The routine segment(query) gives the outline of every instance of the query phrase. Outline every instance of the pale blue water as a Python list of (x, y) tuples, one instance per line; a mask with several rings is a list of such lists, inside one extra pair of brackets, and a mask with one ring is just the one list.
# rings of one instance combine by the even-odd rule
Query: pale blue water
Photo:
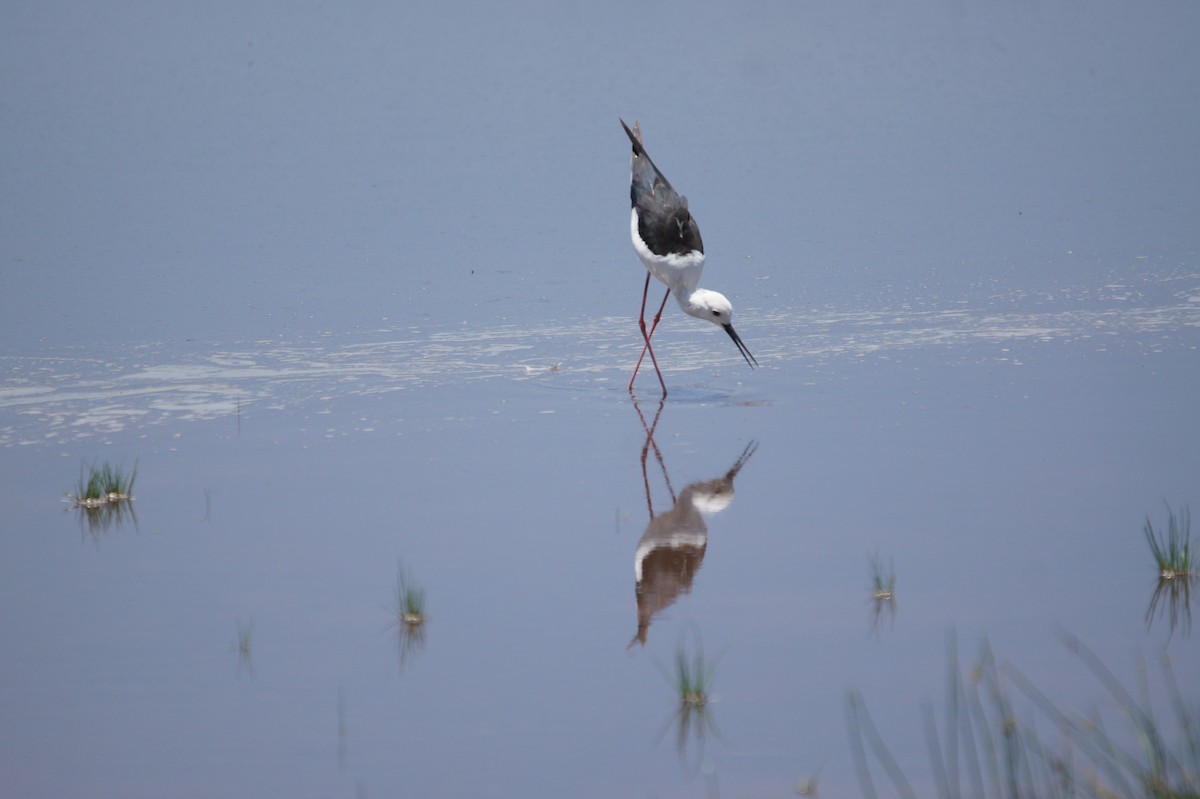
[[(859, 795), (842, 702), (858, 689), (910, 779), (930, 788), (921, 704), (943, 702), (948, 633), (971, 662), (983, 640), (1066, 708), (1111, 710), (1111, 698), (1056, 637), (1061, 628), (1081, 637), (1128, 684), (1165, 649), (1192, 700), (1200, 652), (1194, 634), (1144, 619), (1156, 575), (1141, 527), (1197, 500), (1200, 297), (1196, 11), (1191, 5), (925, 3), (904, 8), (873, 4), (360, 7), (352, 10), (228, 4), (187, 10), (23, 3), (4, 12), (0, 226), (0, 459), (6, 515), (0, 526), (0, 793), (16, 796), (783, 796), (817, 772), (821, 796)], [(711, 258), (704, 282), (735, 301), (738, 329), (764, 368), (749, 371), (725, 336), (670, 309), (655, 342), (672, 393), (659, 414), (653, 374), (640, 376), (636, 407), (624, 389), (640, 345), (634, 320), (643, 274), (628, 242), (627, 149), (616, 116), (641, 120), (654, 159), (692, 202)], [(644, 646), (629, 643), (639, 629), (635, 561), (646, 528), (686, 487), (723, 477), (754, 440), (731, 503), (703, 517), (708, 539), (685, 591), (651, 619)], [(671, 688), (661, 673), (685, 635), (716, 659), (714, 735), (676, 752)], [(137, 466), (135, 517), (91, 527), (59, 500), (92, 461)], [(399, 559), (428, 593), (425, 637), (402, 655), (390, 616)], [(872, 631), (870, 557), (895, 565), (896, 609)], [(253, 625), (250, 657), (237, 654), (238, 626)]]

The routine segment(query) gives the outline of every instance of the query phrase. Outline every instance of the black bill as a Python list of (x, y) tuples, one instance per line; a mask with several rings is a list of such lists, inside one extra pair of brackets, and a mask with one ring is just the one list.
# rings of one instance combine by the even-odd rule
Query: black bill
[(758, 366), (756, 359), (755, 359), (734, 329), (732, 324), (725, 324), (723, 327), (738, 348), (739, 352), (743, 355), (747, 363), (752, 368)]

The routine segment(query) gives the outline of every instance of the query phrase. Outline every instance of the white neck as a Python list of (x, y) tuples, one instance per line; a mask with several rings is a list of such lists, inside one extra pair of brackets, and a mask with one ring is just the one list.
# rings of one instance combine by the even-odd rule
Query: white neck
[(711, 314), (704, 302), (705, 297), (709, 296), (713, 293), (706, 289), (698, 288), (686, 296), (682, 293), (676, 293), (675, 297), (680, 308), (686, 313), (694, 317), (708, 320)]
[[(727, 299), (717, 292), (701, 288), (697, 288), (688, 295), (677, 294), (676, 299), (681, 309), (690, 316), (717, 324), (723, 324), (730, 321), (732, 310)], [(722, 316), (718, 317), (713, 315), (714, 308), (722, 311)]]

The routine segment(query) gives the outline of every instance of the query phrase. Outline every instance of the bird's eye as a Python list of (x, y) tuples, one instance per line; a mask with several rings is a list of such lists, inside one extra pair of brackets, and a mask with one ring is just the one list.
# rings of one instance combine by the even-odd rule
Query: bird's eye
[(717, 310), (713, 310), (713, 313), (714, 317), (721, 317), (721, 311)]

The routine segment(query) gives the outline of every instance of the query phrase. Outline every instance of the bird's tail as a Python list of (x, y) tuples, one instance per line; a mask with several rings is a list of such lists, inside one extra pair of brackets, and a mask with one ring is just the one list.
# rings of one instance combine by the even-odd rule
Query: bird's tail
[(646, 152), (643, 145), (640, 125), (636, 120), (632, 129), (620, 118), (621, 124), (631, 141), (634, 154), (638, 156), (645, 156)]

